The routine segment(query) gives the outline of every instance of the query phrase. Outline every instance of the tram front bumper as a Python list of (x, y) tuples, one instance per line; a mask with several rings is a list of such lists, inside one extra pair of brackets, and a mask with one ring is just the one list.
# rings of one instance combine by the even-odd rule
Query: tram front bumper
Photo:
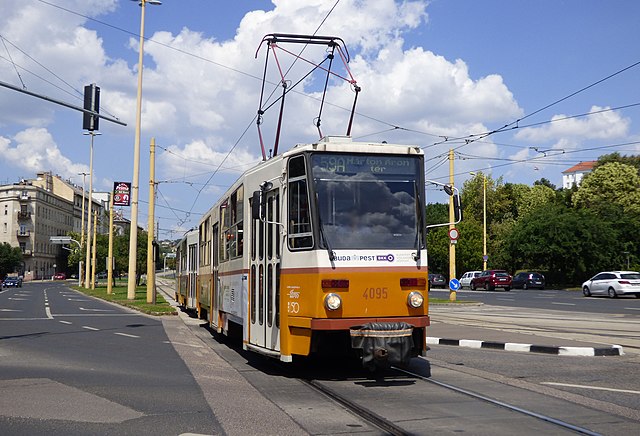
[(414, 345), (412, 336), (413, 328), (410, 324), (403, 322), (373, 322), (358, 326), (350, 328), (351, 344), (354, 349), (361, 350), (363, 366), (372, 370), (379, 368), (387, 368), (393, 365), (397, 365), (408, 364), (412, 356), (411, 353)]

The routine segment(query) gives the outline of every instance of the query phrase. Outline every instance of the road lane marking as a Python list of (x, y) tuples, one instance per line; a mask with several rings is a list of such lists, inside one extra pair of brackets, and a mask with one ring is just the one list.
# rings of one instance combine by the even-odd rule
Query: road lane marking
[(640, 308), (625, 307), (624, 309), (629, 310), (640, 310)]
[(22, 312), (22, 310), (12, 309), (0, 309), (0, 312)]
[(579, 388), (586, 389), (606, 391), (622, 393), (640, 394), (640, 391), (609, 388), (593, 386), (578, 385), (574, 384), (570, 384), (550, 382), (543, 382), (540, 384), (549, 385), (567, 387)]
[(73, 322), (65, 321), (60, 320), (59, 322), (64, 324), (71, 325), (72, 323)]
[(80, 307), (79, 310), (86, 311), (104, 312), (110, 312), (114, 310), (110, 309), (96, 309), (86, 308)]
[(53, 319), (49, 305), (47, 291), (45, 288), (44, 293), (45, 311), (46, 314), (48, 319)]
[(124, 333), (116, 332), (113, 334), (126, 337), (135, 338), (140, 338), (140, 336), (133, 335)]
[(76, 299), (68, 298), (68, 301), (81, 302), (86, 302), (90, 300), (84, 299)]
[(27, 301), (27, 299), (25, 298), (19, 298), (9, 297), (8, 300), (23, 301)]
[(573, 303), (556, 302), (551, 302), (551, 304), (560, 305), (574, 306), (577, 304)]
[(93, 331), (97, 331), (100, 329), (92, 327), (88, 326), (82, 326), (82, 328)]

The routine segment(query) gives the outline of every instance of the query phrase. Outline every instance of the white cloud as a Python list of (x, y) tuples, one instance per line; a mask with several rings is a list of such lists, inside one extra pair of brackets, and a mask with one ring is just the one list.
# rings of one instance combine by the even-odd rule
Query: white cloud
[(15, 146), (12, 146), (12, 141), (6, 138), (0, 137), (0, 154), (9, 165), (25, 170), (25, 178), (31, 178), (36, 172), (43, 171), (51, 171), (54, 173), (67, 178), (74, 177), (81, 172), (88, 172), (89, 168), (83, 164), (74, 163), (63, 155), (49, 132), (43, 128), (30, 128), (16, 134), (14, 140)]
[(563, 114), (554, 115), (551, 120), (559, 120), (537, 127), (522, 128), (516, 135), (517, 138), (531, 142), (556, 141), (562, 139), (568, 140), (572, 142), (581, 139), (610, 139), (624, 137), (628, 132), (630, 121), (628, 118), (624, 118), (619, 112), (613, 111), (609, 111), (597, 113), (596, 112), (609, 109), (609, 107), (602, 107), (593, 105), (589, 112), (594, 114), (592, 115), (580, 118), (562, 119), (568, 116)]

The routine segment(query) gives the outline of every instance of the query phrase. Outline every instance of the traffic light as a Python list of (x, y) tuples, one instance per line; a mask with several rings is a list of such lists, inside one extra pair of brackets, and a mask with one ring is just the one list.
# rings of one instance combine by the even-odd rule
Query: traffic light
[[(84, 87), (84, 109), (99, 113), (100, 88), (95, 84), (91, 84)], [(99, 130), (99, 117), (85, 113), (83, 113), (83, 129), (90, 131)]]

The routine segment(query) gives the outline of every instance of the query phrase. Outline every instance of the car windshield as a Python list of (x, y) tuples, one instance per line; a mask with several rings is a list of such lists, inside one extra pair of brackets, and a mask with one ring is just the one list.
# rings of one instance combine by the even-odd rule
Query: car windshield
[(640, 273), (628, 273), (624, 274), (621, 274), (621, 278), (624, 279), (630, 279), (635, 280), (640, 279)]
[(420, 183), (419, 158), (414, 156), (397, 156), (317, 153), (311, 158), (313, 178), (318, 199), (317, 203), (322, 230), (324, 235), (332, 249), (414, 249), (418, 244), (418, 210), (416, 196)]
[(497, 272), (496, 271), (495, 276), (499, 276), (501, 277), (509, 275), (505, 272)]

